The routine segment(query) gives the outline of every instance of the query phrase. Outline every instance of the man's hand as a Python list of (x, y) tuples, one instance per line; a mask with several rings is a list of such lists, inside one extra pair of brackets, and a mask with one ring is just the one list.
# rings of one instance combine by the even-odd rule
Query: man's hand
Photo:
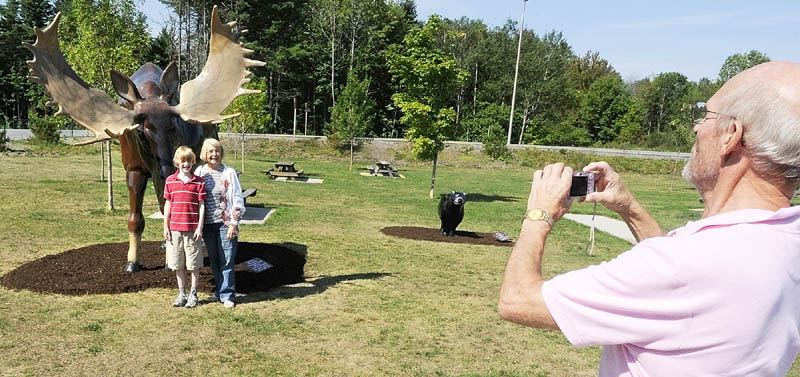
[(166, 225), (164, 228), (164, 234), (165, 240), (172, 242), (171, 241), (171, 233), (168, 227)]
[(595, 182), (597, 191), (586, 196), (584, 200), (590, 203), (600, 203), (610, 210), (621, 214), (629, 212), (632, 203), (634, 199), (632, 195), (623, 184), (619, 176), (611, 167), (608, 163), (602, 161), (598, 162), (593, 162), (583, 168), (583, 171), (593, 171), (597, 172)]
[(545, 211), (552, 217), (554, 221), (558, 221), (562, 216), (568, 212), (572, 202), (568, 195), (571, 184), (573, 169), (566, 166), (562, 163), (548, 165), (541, 170), (537, 170), (533, 176), (532, 187), (528, 202), (527, 209), (530, 210), (538, 208)]
[(584, 201), (592, 203), (602, 203), (606, 208), (620, 214), (638, 242), (651, 237), (664, 236), (664, 232), (649, 212), (635, 199), (633, 195), (623, 184), (618, 174), (612, 169), (608, 163), (602, 162), (593, 162), (582, 169), (586, 171), (594, 171), (598, 172), (595, 180), (597, 191), (586, 196)]

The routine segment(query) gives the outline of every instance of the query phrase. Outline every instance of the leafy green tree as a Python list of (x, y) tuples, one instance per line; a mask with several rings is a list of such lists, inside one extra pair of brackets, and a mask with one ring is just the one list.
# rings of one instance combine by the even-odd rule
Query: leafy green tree
[(707, 78), (702, 78), (696, 83), (690, 81), (690, 85), (688, 97), (689, 99), (688, 103), (692, 104), (698, 102), (705, 102), (720, 88), (722, 83), (719, 81), (712, 81)]
[(332, 111), (332, 118), (327, 128), (326, 133), (331, 141), (338, 144), (348, 143), (350, 152), (350, 168), (352, 172), (354, 146), (356, 145), (356, 137), (364, 137), (374, 118), (374, 102), (369, 95), (370, 79), (359, 80), (352, 71), (348, 76), (347, 84), (342, 91), (339, 98)]
[(242, 164), (241, 171), (244, 172), (244, 158), (245, 152), (244, 145), (246, 133), (265, 133), (269, 127), (270, 121), (270, 116), (267, 99), (265, 92), (266, 86), (266, 81), (262, 78), (254, 78), (251, 82), (245, 85), (245, 88), (255, 90), (261, 90), (261, 94), (248, 95), (237, 97), (225, 111), (226, 114), (239, 114), (239, 116), (226, 120), (221, 126), (229, 132), (238, 133), (241, 135), (241, 148)]
[(481, 109), (474, 115), (469, 115), (463, 119), (462, 125), (467, 133), (467, 141), (472, 140), (483, 140), (483, 153), (494, 159), (505, 159), (511, 156), (506, 144), (505, 129), (504, 125), (507, 124), (507, 120), (510, 107), (494, 103), (481, 103)]
[(24, 23), (29, 26), (35, 26), (40, 27), (46, 25), (54, 15), (53, 6), (48, 0), (20, 0), (20, 4), (21, 16)]
[[(115, 94), (110, 77), (110, 70), (114, 69), (131, 75), (144, 61), (145, 56), (141, 51), (148, 51), (150, 41), (144, 15), (137, 10), (133, 0), (72, 0), (69, 12), (61, 23), (63, 40), (61, 44), (65, 57), (79, 76), (91, 86), (114, 96)], [(111, 153), (111, 140), (105, 142), (106, 146), (108, 177), (108, 210), (114, 210)]]
[[(459, 68), (469, 72), (470, 80), (465, 80), (462, 86), (458, 90), (455, 103), (456, 113), (456, 123), (460, 124), (463, 114), (464, 107), (468, 102), (474, 114), (477, 110), (476, 106), (477, 100), (477, 91), (479, 79), (478, 73), (481, 68), (485, 69), (484, 65), (485, 57), (482, 53), (481, 48), (488, 36), (488, 28), (481, 20), (473, 20), (463, 17), (457, 20), (445, 20), (442, 34), (439, 40), (440, 47), (454, 58)], [(465, 130), (457, 130), (456, 138), (463, 139)]]
[(162, 28), (158, 36), (151, 38), (150, 45), (150, 49), (144, 59), (145, 60), (153, 63), (163, 69), (173, 60), (173, 50), (172, 46), (174, 38), (174, 32), (168, 28)]
[[(484, 140), (490, 133), (490, 128), (496, 126), (502, 126), (507, 123), (508, 115), (510, 110), (510, 106), (493, 103), (479, 103), (480, 110), (474, 115), (468, 114), (463, 120), (461, 125), (466, 134), (464, 140), (468, 141), (477, 140)], [(505, 148), (505, 139), (503, 143)]]
[(38, 102), (44, 95), (43, 90), (32, 90), (36, 85), (27, 79), (28, 69), (26, 62), (31, 56), (28, 50), (23, 47), (22, 42), (34, 43), (35, 38), (33, 27), (44, 27), (52, 16), (52, 8), (46, 0), (33, 1), (7, 0), (4, 6), (0, 4), (0, 48), (4, 52), (0, 57), (0, 92), (5, 93), (0, 98), (0, 111), (12, 120), (12, 124), (16, 127), (20, 126), (34, 104)]
[(103, 90), (113, 96), (114, 92), (109, 73), (112, 68), (124, 73), (131, 74), (137, 70), (146, 57), (140, 52), (149, 50), (150, 38), (148, 34), (144, 15), (137, 10), (133, 0), (102, 0), (98, 2), (90, 0), (73, 0), (71, 4), (71, 12), (61, 24), (65, 32), (62, 47), (67, 61), (71, 63), (77, 74), (93, 87)]
[(745, 54), (737, 53), (727, 57), (720, 69), (719, 74), (719, 81), (721, 85), (737, 74), (747, 69), (762, 63), (771, 61), (767, 55), (756, 50), (752, 50)]
[(660, 73), (655, 77), (650, 85), (645, 86), (642, 95), (644, 106), (647, 110), (645, 121), (645, 125), (648, 135), (653, 132), (667, 132), (671, 131), (671, 120), (679, 120), (689, 122), (689, 120), (686, 116), (685, 106), (689, 101), (688, 97), (690, 86), (689, 82), (684, 75), (676, 72)]
[(482, 78), (478, 85), (476, 96), (478, 102), (499, 103), (505, 105), (510, 105), (512, 93), (510, 89), (513, 83), (515, 58), (517, 43), (517, 29), (514, 22), (510, 20), (501, 27), (497, 27), (489, 31), (485, 39), (479, 46), (480, 53), (479, 62), (484, 63), (478, 66), (478, 77)]
[[(570, 108), (574, 107), (576, 102), (572, 92), (568, 90), (567, 71), (574, 58), (571, 48), (560, 32), (550, 32), (540, 38), (530, 31), (525, 31), (523, 35), (523, 44), (517, 92), (520, 109), (523, 113), (518, 141), (521, 145), (527, 136), (528, 141), (539, 142), (547, 138), (547, 134), (552, 130), (555, 125), (565, 120)], [(526, 127), (530, 121), (535, 127), (526, 134)]]
[(579, 110), (580, 118), (578, 123), (580, 127), (586, 129), (595, 143), (607, 143), (617, 139), (623, 126), (622, 120), (630, 112), (638, 113), (634, 99), (621, 79), (617, 74), (607, 74), (594, 81), (582, 97)]
[(600, 57), (599, 52), (589, 50), (585, 55), (580, 56), (573, 60), (568, 69), (567, 74), (567, 80), (571, 88), (581, 93), (585, 93), (596, 80), (607, 75), (616, 74), (614, 68), (610, 65), (608, 61)]
[(414, 28), (406, 35), (403, 45), (391, 48), (387, 55), (388, 64), (402, 90), (393, 96), (394, 102), (403, 113), (401, 120), (409, 128), (405, 135), (413, 144), (412, 151), (419, 159), (433, 159), (430, 199), (434, 199), (435, 175), (438, 153), (443, 149), (445, 136), (455, 120), (455, 110), (447, 104), (449, 100), (467, 76), (466, 72), (458, 68), (454, 59), (437, 46), (436, 39), (440, 34), (442, 26), (441, 18), (433, 14), (422, 28)]

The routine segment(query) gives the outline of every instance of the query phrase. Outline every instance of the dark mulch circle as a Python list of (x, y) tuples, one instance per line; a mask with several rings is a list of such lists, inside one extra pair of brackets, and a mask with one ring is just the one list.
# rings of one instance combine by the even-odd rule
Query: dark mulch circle
[[(131, 274), (123, 272), (129, 243), (98, 244), (70, 250), (29, 262), (5, 274), (0, 280), (0, 284), (11, 289), (71, 295), (98, 294), (110, 294), (141, 291), (150, 288), (177, 288), (175, 273), (164, 270), (166, 252), (160, 248), (160, 241), (142, 242), (142, 271)], [(306, 260), (304, 252), (294, 250), (275, 244), (239, 242), (236, 261), (236, 291), (245, 293), (268, 290), (275, 287), (304, 281), (303, 268)], [(246, 271), (240, 263), (255, 257), (261, 258), (274, 266), (260, 273)], [(208, 293), (212, 292), (213, 284), (213, 276), (209, 267), (202, 267), (198, 290)]]
[(450, 237), (444, 236), (439, 229), (407, 226), (397, 226), (393, 227), (386, 227), (381, 229), (381, 233), (388, 235), (407, 239), (429, 241), (454, 243), (499, 246), (513, 246), (515, 242), (502, 242), (496, 239), (493, 233), (484, 233), (464, 231), (456, 231), (454, 236)]

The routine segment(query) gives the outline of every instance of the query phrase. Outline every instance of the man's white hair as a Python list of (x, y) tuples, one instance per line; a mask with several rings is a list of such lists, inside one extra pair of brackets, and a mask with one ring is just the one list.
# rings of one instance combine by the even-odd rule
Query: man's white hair
[(719, 101), (719, 112), (734, 116), (742, 122), (744, 128), (743, 137), (745, 149), (753, 162), (753, 167), (756, 172), (768, 179), (783, 182), (793, 188), (800, 186), (800, 64), (783, 62), (763, 63), (744, 72), (742, 76), (755, 75), (744, 82), (731, 84)]

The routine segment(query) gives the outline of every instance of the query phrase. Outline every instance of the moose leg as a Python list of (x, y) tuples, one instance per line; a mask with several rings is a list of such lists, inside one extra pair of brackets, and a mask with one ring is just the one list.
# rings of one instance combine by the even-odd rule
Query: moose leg
[(129, 273), (138, 272), (141, 267), (141, 254), (140, 256), (142, 234), (145, 226), (145, 222), (142, 212), (142, 205), (147, 181), (147, 177), (141, 170), (134, 169), (127, 172), (126, 178), (129, 194), (130, 207), (128, 221), (129, 247), (125, 271)]

